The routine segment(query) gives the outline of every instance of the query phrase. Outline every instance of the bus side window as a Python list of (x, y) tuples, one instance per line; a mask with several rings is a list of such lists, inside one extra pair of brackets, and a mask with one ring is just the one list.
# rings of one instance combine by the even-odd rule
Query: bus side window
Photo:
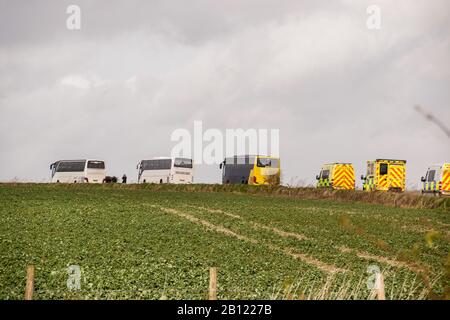
[(379, 174), (382, 175), (386, 175), (388, 172), (388, 164), (384, 163), (382, 163), (381, 165), (380, 163)]
[(435, 179), (435, 175), (436, 171), (434, 170), (430, 170), (429, 172), (428, 170), (426, 181), (429, 182), (433, 182)]

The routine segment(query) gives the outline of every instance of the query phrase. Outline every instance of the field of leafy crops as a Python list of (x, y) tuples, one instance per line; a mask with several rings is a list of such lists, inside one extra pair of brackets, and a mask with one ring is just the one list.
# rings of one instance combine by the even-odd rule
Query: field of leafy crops
[[(368, 299), (371, 293), (367, 286), (371, 281), (370, 269), (380, 268), (385, 278), (387, 299), (448, 298), (450, 258), (450, 214), (447, 208), (427, 209), (402, 208), (357, 202), (306, 199), (232, 192), (186, 192), (181, 187), (161, 189), (150, 187), (103, 185), (0, 184), (0, 299), (23, 299), (27, 265), (35, 265), (35, 299), (201, 299), (207, 298), (209, 267), (218, 267), (218, 299)], [(81, 289), (68, 290), (68, 268), (71, 264), (81, 267)]]

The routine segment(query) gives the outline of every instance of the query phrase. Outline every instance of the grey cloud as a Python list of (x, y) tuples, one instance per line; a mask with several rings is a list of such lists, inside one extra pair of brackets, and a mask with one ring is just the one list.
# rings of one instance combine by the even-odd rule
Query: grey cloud
[[(283, 174), (285, 183), (299, 180), (311, 184), (322, 163), (336, 161), (354, 161), (358, 174), (363, 171), (366, 160), (381, 157), (399, 157), (409, 160), (409, 183), (414, 185), (428, 164), (450, 160), (448, 140), (439, 130), (412, 109), (418, 103), (443, 119), (450, 119), (448, 83), (450, 79), (448, 55), (450, 51), (448, 5), (446, 1), (378, 1), (382, 11), (382, 30), (367, 31), (365, 9), (371, 2), (336, 1), (326, 5), (317, 1), (256, 1), (188, 1), (75, 1), (0, 2), (0, 169), (0, 179), (49, 180), (48, 163), (60, 158), (97, 157), (107, 159), (109, 174), (135, 176), (135, 164), (140, 158), (170, 154), (170, 133), (178, 127), (192, 130), (193, 120), (203, 120), (205, 128), (280, 128)], [(65, 6), (76, 2), (82, 9), (82, 31), (70, 32), (65, 27)], [(217, 166), (203, 166), (197, 170), (197, 182), (218, 182), (220, 175)], [(130, 87), (129, 79), (134, 79), (134, 88)]]

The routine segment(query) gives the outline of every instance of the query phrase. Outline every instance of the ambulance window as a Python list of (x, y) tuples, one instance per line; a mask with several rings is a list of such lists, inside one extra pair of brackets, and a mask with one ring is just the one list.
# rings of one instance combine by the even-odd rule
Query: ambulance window
[(378, 174), (382, 175), (386, 175), (388, 172), (388, 165), (386, 163), (382, 163), (381, 165), (380, 163), (380, 167), (379, 169), (380, 173)]
[(432, 170), (428, 172), (427, 177), (427, 182), (431, 182), (434, 181), (436, 171), (434, 170)]
[(328, 170), (323, 170), (321, 174), (321, 178), (325, 180), (326, 180), (330, 177), (329, 176), (330, 171)]
[(373, 163), (369, 163), (367, 169), (367, 175), (370, 176), (374, 174), (374, 165)]

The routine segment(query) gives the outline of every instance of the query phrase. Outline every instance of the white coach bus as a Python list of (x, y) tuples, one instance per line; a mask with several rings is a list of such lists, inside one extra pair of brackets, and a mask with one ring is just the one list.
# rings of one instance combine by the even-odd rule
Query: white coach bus
[(192, 159), (184, 158), (177, 158), (160, 157), (149, 160), (142, 160), (137, 164), (138, 174), (138, 183), (165, 183), (184, 184), (193, 183), (193, 163)]
[(104, 161), (96, 160), (60, 160), (55, 162), (50, 165), (50, 169), (52, 173), (52, 182), (61, 183), (103, 183), (106, 176), (105, 163)]

